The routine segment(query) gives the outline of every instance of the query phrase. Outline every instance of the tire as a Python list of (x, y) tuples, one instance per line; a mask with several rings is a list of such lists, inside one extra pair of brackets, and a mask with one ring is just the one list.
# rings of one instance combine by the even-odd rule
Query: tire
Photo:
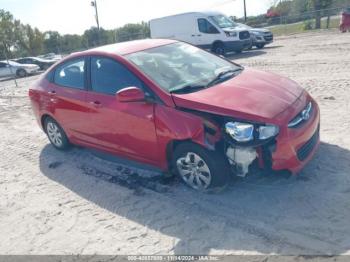
[(19, 69), (16, 71), (16, 75), (19, 77), (26, 77), (27, 76), (27, 72), (23, 69)]
[(45, 71), (51, 66), (46, 64), (42, 66), (41, 69), (41, 70)]
[(223, 43), (215, 43), (212, 49), (213, 52), (218, 55), (225, 56), (226, 54), (226, 52), (225, 47)]
[(50, 117), (46, 117), (44, 124), (45, 131), (51, 144), (57, 149), (60, 150), (67, 150), (71, 145), (68, 139), (66, 134), (62, 128), (55, 120)]
[(263, 49), (265, 45), (266, 44), (258, 44), (255, 46), (259, 49)]
[(175, 174), (179, 176), (183, 182), (193, 189), (204, 192), (215, 192), (220, 191), (226, 187), (230, 177), (230, 169), (228, 161), (221, 155), (218, 152), (210, 151), (197, 144), (188, 142), (184, 142), (176, 147), (173, 154), (172, 162), (172, 166), (175, 172)]

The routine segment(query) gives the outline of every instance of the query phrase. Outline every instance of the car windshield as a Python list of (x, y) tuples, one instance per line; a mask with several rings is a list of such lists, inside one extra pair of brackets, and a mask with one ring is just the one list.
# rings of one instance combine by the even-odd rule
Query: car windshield
[(246, 29), (253, 29), (253, 28), (247, 25), (243, 24), (239, 24), (237, 23), (238, 26), (243, 28)]
[(9, 61), (11, 60), (7, 61), (1, 61), (12, 66), (20, 66), (22, 65), (14, 61)]
[(239, 26), (228, 17), (224, 15), (217, 15), (215, 16), (210, 16), (210, 18), (215, 24), (221, 28), (227, 28), (234, 27), (232, 28)]
[(145, 74), (161, 87), (164, 91), (171, 92), (181, 90), (188, 92), (193, 92), (203, 88), (208, 88), (218, 82), (228, 80), (222, 76), (232, 76), (233, 72), (241, 71), (242, 67), (196, 47), (183, 43), (175, 43), (167, 45), (161, 46), (130, 54), (125, 57), (134, 64)]

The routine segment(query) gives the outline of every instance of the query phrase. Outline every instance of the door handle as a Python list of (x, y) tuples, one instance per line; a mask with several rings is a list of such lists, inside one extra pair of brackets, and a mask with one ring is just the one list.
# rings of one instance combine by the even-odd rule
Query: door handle
[(196, 36), (192, 34), (191, 36), (194, 37)]
[(56, 93), (56, 91), (54, 90), (50, 91), (48, 91), (48, 94), (53, 95), (57, 94)]
[(92, 102), (88, 102), (95, 107), (101, 107), (102, 105), (100, 101), (90, 101)]
[(200, 34), (196, 35), (199, 36), (203, 36)]

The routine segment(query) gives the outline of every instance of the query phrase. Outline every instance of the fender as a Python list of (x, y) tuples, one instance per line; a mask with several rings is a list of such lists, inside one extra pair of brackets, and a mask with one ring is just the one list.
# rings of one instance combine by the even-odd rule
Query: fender
[[(191, 141), (200, 145), (210, 150), (215, 150), (215, 143), (219, 141), (221, 136), (218, 127), (213, 123), (212, 123), (198, 115), (193, 114), (170, 107), (159, 105), (155, 105), (155, 124), (158, 141), (158, 147), (160, 148), (159, 157), (159, 164), (162, 169), (168, 169), (169, 156), (167, 150), (172, 143), (182, 141)], [(212, 132), (207, 132), (208, 128), (216, 130)]]

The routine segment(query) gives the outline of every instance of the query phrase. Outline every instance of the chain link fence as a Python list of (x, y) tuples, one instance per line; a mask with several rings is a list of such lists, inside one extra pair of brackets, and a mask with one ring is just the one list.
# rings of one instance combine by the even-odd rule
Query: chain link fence
[[(303, 31), (318, 29), (322, 29), (339, 28), (341, 18), (341, 14), (343, 11), (350, 10), (350, 6), (344, 6), (332, 8), (317, 10), (301, 13), (292, 13), (288, 15), (284, 16), (277, 16), (273, 17), (261, 16), (250, 18), (245, 22), (240, 19), (235, 21), (245, 23), (253, 27), (261, 28), (263, 27), (268, 28), (276, 34), (279, 35), (287, 34), (296, 33)], [(318, 21), (320, 23), (317, 25)]]

